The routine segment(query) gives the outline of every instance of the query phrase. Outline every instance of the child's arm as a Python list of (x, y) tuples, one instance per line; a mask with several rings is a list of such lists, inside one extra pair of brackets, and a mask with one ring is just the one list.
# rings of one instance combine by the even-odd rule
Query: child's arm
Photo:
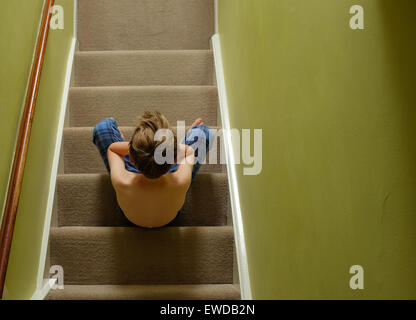
[(127, 170), (125, 168), (125, 163), (123, 157), (129, 153), (129, 149), (128, 142), (117, 142), (110, 145), (107, 152), (107, 156), (111, 172), (111, 180), (114, 185), (118, 185), (122, 184), (125, 180), (127, 174)]
[(109, 150), (123, 157), (129, 154), (129, 143), (127, 142), (115, 142), (110, 145)]
[(180, 144), (178, 151), (178, 159), (177, 161), (178, 167), (177, 171), (179, 179), (179, 184), (189, 187), (192, 177), (192, 173), (194, 165), (195, 159), (195, 152), (193, 148), (187, 145)]
[[(179, 183), (185, 185), (189, 188), (192, 178), (192, 172), (194, 167), (195, 159), (195, 151), (192, 147), (188, 145), (180, 144), (178, 150), (177, 162), (178, 166)], [(195, 126), (204, 124), (202, 118), (197, 118), (190, 127), (187, 128), (187, 133)]]

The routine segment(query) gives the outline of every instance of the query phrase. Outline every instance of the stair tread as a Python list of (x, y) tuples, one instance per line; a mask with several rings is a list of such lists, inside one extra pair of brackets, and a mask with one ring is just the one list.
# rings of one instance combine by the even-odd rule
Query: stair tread
[(202, 117), (206, 123), (217, 123), (218, 92), (216, 86), (112, 86), (110, 87), (71, 87), (69, 94), (69, 120), (70, 126), (77, 127), (94, 127), (100, 120), (110, 117), (117, 119), (119, 126), (135, 126), (137, 117), (145, 111), (157, 110), (161, 112), (165, 115), (173, 126), (179, 119), (188, 123), (192, 123), (197, 117)]
[(65, 284), (82, 284), (86, 285), (95, 284), (120, 285), (133, 284), (222, 284), (233, 283), (233, 249), (234, 241), (232, 227), (225, 226), (217, 227), (169, 227), (149, 230), (141, 228), (129, 227), (59, 227), (51, 228), (50, 245), (51, 265), (60, 265), (64, 268)]
[(213, 0), (176, 0), (172, 1), (160, 0), (78, 0), (78, 37), (81, 50), (145, 49), (209, 49), (209, 39), (214, 32), (214, 9)]
[[(105, 173), (107, 172), (103, 162), (95, 146), (92, 142), (93, 127), (69, 127), (64, 128), (63, 139), (64, 171), (66, 173)], [(217, 164), (206, 164), (201, 167), (200, 172), (205, 172), (220, 173), (226, 171), (226, 165), (220, 163), (220, 155), (218, 154)], [(130, 140), (135, 128), (136, 127), (119, 127), (126, 140)], [(211, 126), (211, 129), (218, 129), (217, 127)], [(209, 152), (207, 155), (207, 159), (209, 159)]]
[(75, 55), (74, 66), (75, 86), (111, 86), (136, 85), (140, 86), (157, 85), (212, 85), (213, 81), (213, 53), (209, 50), (133, 50), (131, 51), (78, 51)]
[[(108, 174), (66, 174), (57, 176), (57, 209), (59, 226), (126, 226), (131, 225), (118, 209), (115, 193)], [(207, 226), (226, 225), (230, 210), (230, 206), (227, 175), (222, 173), (198, 173), (189, 191), (181, 214), (173, 221), (171, 225), (194, 226)]]
[(204, 284), (200, 285), (65, 285), (64, 290), (52, 290), (47, 299), (54, 300), (90, 300), (94, 299), (101, 300), (200, 300), (235, 300), (240, 299), (240, 293), (237, 285), (229, 284)]

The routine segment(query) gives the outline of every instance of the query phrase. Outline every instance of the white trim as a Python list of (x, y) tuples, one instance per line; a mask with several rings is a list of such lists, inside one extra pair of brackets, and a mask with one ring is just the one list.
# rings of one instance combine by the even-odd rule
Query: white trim
[(218, 0), (214, 0), (214, 9), (215, 25), (215, 34), (218, 34), (219, 30), (218, 29)]
[(237, 183), (235, 163), (235, 157), (231, 139), (229, 113), (224, 74), (220, 41), (218, 33), (211, 38), (214, 57), (217, 84), (221, 117), (224, 135), (224, 140), (225, 152), (227, 163), (227, 170), (230, 194), (234, 233), (240, 286), (241, 294), (241, 298), (244, 300), (251, 300), (252, 296), (247, 259), (244, 231), (240, 204), (238, 187)]
[[(33, 296), (38, 296), (45, 290), (44, 279), (45, 266), (48, 247), (51, 221), (55, 190), (61, 147), (62, 137), (66, 111), (71, 77), (72, 68), (75, 51), (76, 38), (73, 37), (68, 57), (65, 80), (60, 109), (58, 128), (55, 145), (54, 155), (49, 186), (49, 190), (43, 234), (37, 279), (37, 288)], [(49, 291), (49, 288), (46, 293)]]
[(36, 290), (32, 297), (31, 296), (30, 300), (44, 300), (47, 295), (51, 289), (52, 289), (55, 284), (57, 280), (56, 278), (52, 278), (52, 279), (45, 280), (45, 281), (41, 289), (40, 290)]

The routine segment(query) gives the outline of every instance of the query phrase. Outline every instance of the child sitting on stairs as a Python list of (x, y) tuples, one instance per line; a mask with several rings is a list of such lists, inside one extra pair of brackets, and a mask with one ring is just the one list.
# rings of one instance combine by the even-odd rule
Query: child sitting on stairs
[[(95, 128), (93, 132), (93, 142), (97, 147), (111, 177), (111, 181), (116, 193), (118, 203), (127, 219), (136, 225), (147, 228), (163, 227), (175, 219), (180, 213), (186, 197), (187, 192), (211, 145), (213, 135), (209, 127), (205, 126), (201, 118), (195, 119), (182, 144), (177, 145), (176, 134), (171, 131), (173, 139), (169, 139), (166, 135), (165, 139), (155, 139), (159, 130), (171, 130), (168, 120), (158, 111), (148, 111), (141, 116), (130, 142), (125, 141), (118, 128), (116, 121), (111, 118), (101, 121)], [(165, 150), (163, 154), (167, 156), (168, 150), (172, 151), (173, 162), (167, 161), (163, 163), (157, 159), (157, 150), (163, 146)]]

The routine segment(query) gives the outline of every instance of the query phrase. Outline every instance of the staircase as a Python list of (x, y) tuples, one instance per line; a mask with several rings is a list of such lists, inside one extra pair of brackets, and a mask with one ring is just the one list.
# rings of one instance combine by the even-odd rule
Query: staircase
[(240, 299), (239, 286), (234, 284), (234, 237), (230, 219), (230, 205), (225, 167), (220, 165), (204, 165), (189, 192), (182, 215), (167, 227), (151, 230), (135, 227), (119, 213), (112, 185), (98, 152), (92, 142), (93, 126), (104, 118), (115, 117), (125, 137), (130, 139), (136, 117), (146, 110), (160, 110), (174, 126), (177, 120), (185, 120), (189, 126), (196, 117), (202, 117), (207, 125), (217, 127), (217, 90), (213, 83), (213, 56), (209, 48), (209, 38), (213, 34), (214, 12), (212, 0), (78, 0), (78, 30), (79, 50), (75, 56), (72, 85), (70, 89), (69, 106), (61, 156), (62, 169), (57, 181), (54, 218), (50, 236), (50, 264), (63, 266), (65, 289), (51, 291), (48, 299)]

